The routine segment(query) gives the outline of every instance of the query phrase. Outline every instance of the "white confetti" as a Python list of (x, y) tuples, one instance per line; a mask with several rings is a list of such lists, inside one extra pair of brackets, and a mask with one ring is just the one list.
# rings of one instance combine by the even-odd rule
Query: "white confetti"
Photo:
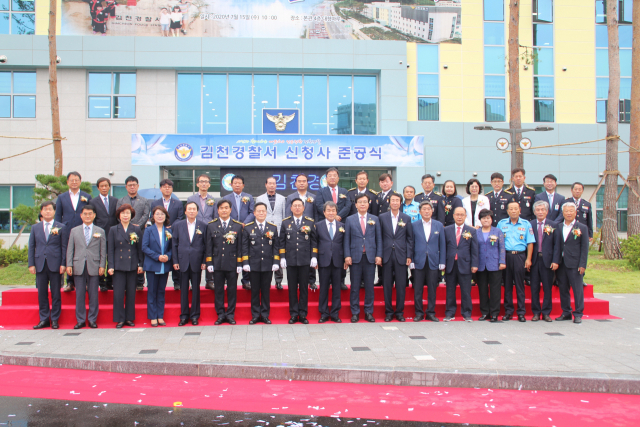
[(581, 402), (585, 403), (589, 403), (589, 401), (581, 400)]
[(74, 391), (70, 391), (70, 394), (78, 395), (81, 393), (77, 393)]
[(100, 396), (104, 393), (106, 393), (106, 391), (102, 391), (97, 395)]
[(408, 408), (408, 411), (412, 411), (415, 409), (413, 408)]

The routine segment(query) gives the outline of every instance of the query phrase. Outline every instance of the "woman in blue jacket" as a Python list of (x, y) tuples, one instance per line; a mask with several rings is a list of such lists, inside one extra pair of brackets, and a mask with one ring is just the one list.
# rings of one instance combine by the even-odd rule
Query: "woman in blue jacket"
[(497, 322), (500, 310), (501, 294), (502, 270), (506, 269), (504, 235), (502, 231), (492, 226), (493, 216), (493, 212), (488, 209), (482, 209), (478, 215), (480, 221), (481, 227), (477, 232), (479, 253), (479, 264), (476, 276), (479, 294), (481, 317), (478, 319), (481, 321), (490, 319), (491, 322)]
[(163, 206), (157, 206), (153, 208), (151, 215), (151, 225), (145, 229), (142, 245), (142, 250), (145, 255), (144, 264), (143, 268), (147, 275), (148, 297), (147, 305), (148, 315), (152, 327), (165, 326), (166, 324), (163, 318), (164, 314), (165, 300), (165, 290), (167, 283), (169, 271), (172, 271), (171, 260), (172, 236), (167, 227), (169, 224), (169, 215)]

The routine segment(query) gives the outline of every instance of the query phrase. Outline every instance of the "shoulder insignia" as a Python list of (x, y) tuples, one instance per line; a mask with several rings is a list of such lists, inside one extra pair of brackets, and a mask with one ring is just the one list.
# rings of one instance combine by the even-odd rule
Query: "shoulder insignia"
[(535, 191), (535, 188), (529, 186), (525, 184), (526, 189), (527, 188)]
[(286, 220), (290, 219), (292, 216), (289, 216), (285, 218), (284, 217), (283, 221)]
[(254, 224), (254, 221), (251, 222), (246, 224), (244, 225), (247, 226)]
[(424, 192), (419, 192), (421, 193), (416, 194), (416, 197), (422, 195), (424, 195)]
[(393, 193), (396, 194), (401, 194), (397, 192), (398, 191), (393, 190)]
[(244, 225), (242, 222), (232, 219), (233, 222), (241, 225)]
[(381, 192), (377, 192), (374, 190), (370, 190), (372, 189), (368, 190), (375, 195), (381, 194), (379, 193)]
[(277, 227), (276, 224), (275, 224), (271, 222), (266, 221), (268, 222), (267, 223), (276, 227)]
[(513, 195), (514, 193), (511, 191), (507, 190), (503, 190), (505, 193)]
[(485, 196), (491, 195), (489, 194), (493, 193), (493, 190), (487, 192), (486, 191)]
[(209, 221), (209, 223), (213, 223), (219, 220), (217, 219), (219, 218), (216, 218), (211, 221)]
[(306, 216), (304, 218), (310, 221), (314, 222), (314, 219), (310, 218)]
[(438, 196), (442, 196), (442, 194), (436, 191), (434, 191), (434, 194)]
[(349, 191), (353, 191), (357, 190), (357, 187), (355, 187), (348, 190)]

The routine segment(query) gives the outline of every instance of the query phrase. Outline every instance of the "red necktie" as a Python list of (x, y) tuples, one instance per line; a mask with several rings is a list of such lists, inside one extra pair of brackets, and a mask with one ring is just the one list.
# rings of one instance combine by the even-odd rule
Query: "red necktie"
[(332, 188), (332, 198), (334, 203), (337, 203), (337, 199), (336, 188), (334, 188), (336, 187)]
[[(362, 216), (360, 217), (360, 221), (363, 237), (365, 236), (366, 232), (365, 218)], [(363, 244), (363, 252), (365, 252), (365, 248)]]
[[(459, 243), (461, 235), (461, 226), (459, 226), (457, 227), (456, 236), (456, 242), (458, 246), (459, 244)], [(455, 260), (457, 260), (458, 256), (456, 253)]]

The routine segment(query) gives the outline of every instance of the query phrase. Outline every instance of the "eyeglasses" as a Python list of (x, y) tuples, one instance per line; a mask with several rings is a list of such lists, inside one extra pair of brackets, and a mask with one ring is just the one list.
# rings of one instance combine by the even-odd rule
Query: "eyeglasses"
[(201, 180), (197, 182), (200, 183), (204, 184), (204, 183), (208, 184), (211, 182), (207, 180), (205, 181), (206, 180)]

